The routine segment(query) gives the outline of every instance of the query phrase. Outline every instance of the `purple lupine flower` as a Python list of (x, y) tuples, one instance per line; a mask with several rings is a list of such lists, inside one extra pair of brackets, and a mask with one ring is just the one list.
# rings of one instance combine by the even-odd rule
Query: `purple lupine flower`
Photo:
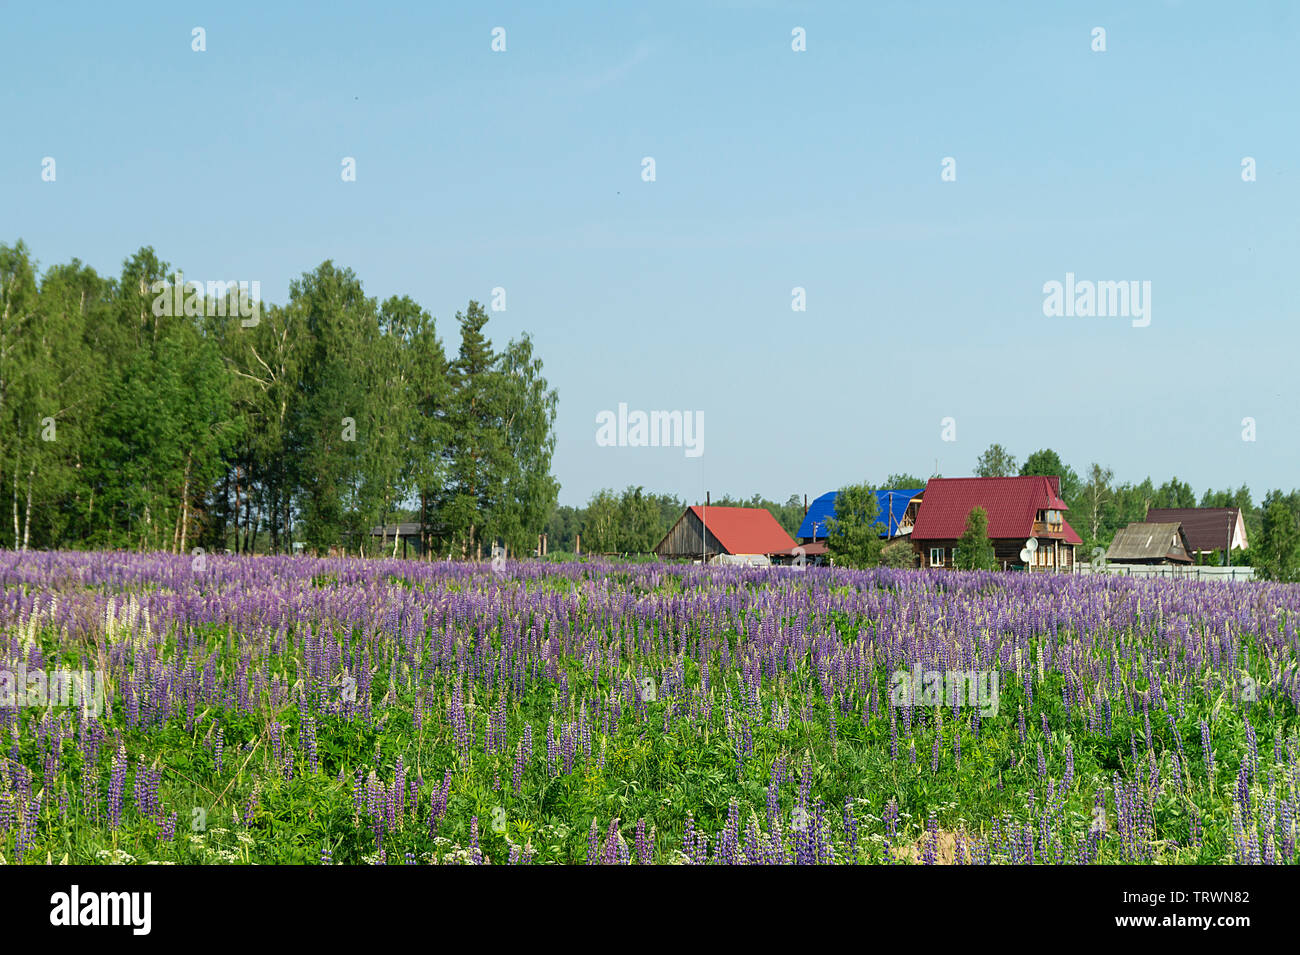
[(109, 785), (108, 802), (109, 825), (111, 829), (115, 830), (119, 828), (121, 819), (122, 803), (124, 793), (127, 762), (125, 747), (120, 745), (113, 758)]
[(596, 817), (593, 817), (589, 832), (587, 859), (587, 865), (597, 865), (600, 861), (600, 840), (598, 827)]
[(479, 845), (479, 832), (477, 814), (471, 818), (470, 837), (470, 857), (474, 865), (483, 865), (483, 854)]
[(928, 865), (934, 865), (937, 861), (938, 839), (938, 821), (936, 815), (930, 814), (927, 823), (927, 836), (924, 843), (923, 854), (923, 864)]
[(636, 852), (639, 863), (645, 865), (651, 864), (653, 852), (653, 839), (647, 836), (644, 817), (638, 820), (636, 832)]
[(849, 862), (855, 862), (858, 836), (858, 823), (851, 809), (852, 797), (846, 797), (843, 810), (843, 824), (849, 855)]

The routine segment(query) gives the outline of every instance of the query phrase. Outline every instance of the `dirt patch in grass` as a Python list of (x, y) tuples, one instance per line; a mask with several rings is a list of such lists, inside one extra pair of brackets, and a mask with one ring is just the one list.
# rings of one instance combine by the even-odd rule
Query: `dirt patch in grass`
[[(956, 865), (957, 833), (940, 829), (937, 833), (936, 865)], [(898, 860), (914, 864), (923, 864), (925, 851), (930, 835), (926, 832), (915, 844), (893, 847), (892, 852)]]

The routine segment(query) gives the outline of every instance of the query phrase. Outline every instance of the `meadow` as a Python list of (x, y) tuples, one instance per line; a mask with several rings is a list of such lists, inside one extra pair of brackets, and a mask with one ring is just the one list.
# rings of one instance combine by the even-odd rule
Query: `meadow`
[[(827, 568), (726, 569), (646, 563), (472, 563), (75, 552), (0, 553), (0, 853), (6, 863), (353, 864), (891, 864), (1294, 863), (1300, 799), (1299, 585)], [(61, 673), (87, 673), (81, 700), (49, 699)], [(954, 674), (975, 678), (980, 695), (962, 693)]]

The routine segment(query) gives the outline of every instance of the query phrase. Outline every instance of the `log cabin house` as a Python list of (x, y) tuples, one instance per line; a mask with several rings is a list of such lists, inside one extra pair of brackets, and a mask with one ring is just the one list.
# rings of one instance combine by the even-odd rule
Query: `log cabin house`
[[(1072, 572), (1076, 559), (1076, 549), (1083, 541), (1063, 517), (1067, 506), (1060, 497), (1059, 476), (1025, 476), (1019, 477), (963, 478), (931, 478), (924, 490), (911, 536), (914, 552), (921, 568), (953, 568), (958, 541), (965, 529), (969, 513), (974, 507), (984, 508), (988, 518), (988, 531), (999, 567), (1004, 570), (1055, 571)], [(1027, 563), (1021, 556), (1029, 539), (1038, 541)]]

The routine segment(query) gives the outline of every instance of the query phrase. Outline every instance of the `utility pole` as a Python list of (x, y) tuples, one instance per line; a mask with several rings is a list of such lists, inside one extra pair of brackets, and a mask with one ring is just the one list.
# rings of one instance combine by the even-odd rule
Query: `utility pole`
[(702, 513), (702, 566), (707, 566), (707, 508), (710, 502), (710, 494), (706, 489), (706, 501)]

